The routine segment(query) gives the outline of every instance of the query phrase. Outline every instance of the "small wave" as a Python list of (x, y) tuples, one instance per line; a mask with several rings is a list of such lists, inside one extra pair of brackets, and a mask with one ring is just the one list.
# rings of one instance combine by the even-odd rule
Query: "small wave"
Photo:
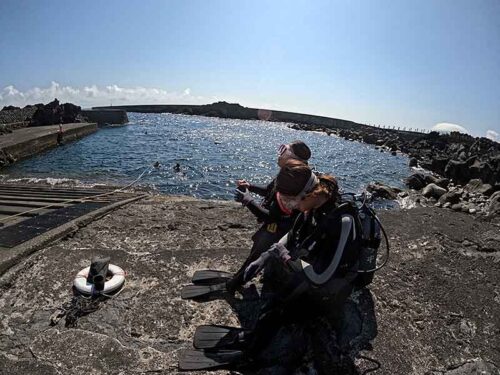
[(54, 178), (50, 177), (42, 178), (29, 177), (17, 178), (8, 178), (10, 176), (0, 175), (0, 182), (10, 184), (20, 183), (25, 184), (41, 185), (60, 186), (83, 187), (88, 187), (105, 186), (105, 184), (99, 184), (85, 183), (81, 181), (76, 179), (62, 178)]
[(401, 209), (407, 210), (410, 209), (417, 207), (417, 203), (415, 201), (414, 197), (408, 196), (402, 198), (400, 197), (398, 197), (397, 201)]

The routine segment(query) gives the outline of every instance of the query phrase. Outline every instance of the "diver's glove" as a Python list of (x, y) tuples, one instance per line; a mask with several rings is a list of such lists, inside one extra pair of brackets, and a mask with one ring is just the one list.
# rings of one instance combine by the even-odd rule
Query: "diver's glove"
[(273, 255), (270, 251), (265, 251), (267, 252), (262, 253), (260, 257), (256, 260), (250, 263), (245, 270), (243, 279), (245, 283), (249, 281), (257, 275), (264, 267), (269, 258)]
[(236, 202), (239, 202), (246, 206), (251, 202), (253, 201), (253, 198), (250, 192), (246, 188), (244, 191), (238, 190), (240, 189), (235, 189), (234, 194), (234, 198)]
[(275, 257), (280, 258), (284, 263), (288, 262), (291, 258), (289, 250), (282, 244), (278, 242), (278, 243), (273, 244), (268, 251), (268, 252), (272, 253)]

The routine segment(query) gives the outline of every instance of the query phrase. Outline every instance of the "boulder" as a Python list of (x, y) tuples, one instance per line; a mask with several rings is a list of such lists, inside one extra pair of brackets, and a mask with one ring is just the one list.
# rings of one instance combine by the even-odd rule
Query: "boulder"
[(490, 197), (488, 207), (488, 217), (495, 217), (500, 216), (500, 191), (497, 191)]
[(418, 161), (415, 157), (411, 157), (413, 158), (410, 158), (409, 163), (409, 167), (416, 167), (418, 165)]
[(425, 174), (424, 179), (426, 184), (436, 183), (438, 179), (439, 178), (437, 178), (432, 175), (428, 175), (430, 174), (426, 175)]
[(421, 173), (415, 173), (411, 175), (406, 179), (406, 184), (410, 189), (419, 190), (423, 188), (426, 185), (425, 180), (425, 176)]
[(382, 198), (385, 199), (396, 199), (398, 193), (402, 191), (401, 190), (397, 188), (392, 187), (376, 182), (375, 183), (371, 183), (367, 186), (367, 190), (371, 193), (376, 197)]
[(441, 187), (446, 189), (448, 186), (450, 182), (451, 181), (447, 178), (440, 178), (435, 181), (435, 184)]
[(423, 159), (420, 162), (421, 167), (427, 170), (432, 170), (432, 159), (431, 159), (427, 157)]
[(34, 114), (31, 121), (31, 126), (40, 126), (47, 125), (58, 124), (62, 122), (62, 113), (63, 111), (57, 99), (42, 107), (39, 107)]
[(443, 204), (444, 205), (447, 203), (454, 204), (458, 203), (460, 200), (461, 195), (459, 192), (455, 191), (451, 191), (442, 195), (439, 199), (439, 203)]
[(32, 116), (30, 126), (36, 126), (51, 125), (63, 123), (72, 123), (77, 122), (77, 117), (81, 111), (81, 107), (75, 105), (71, 103), (67, 103), (60, 105), (58, 100), (56, 99), (46, 105), (40, 104), (42, 105), (36, 104), (36, 110)]
[(62, 105), (62, 123), (73, 123), (77, 121), (77, 117), (80, 113), (81, 111), (81, 107), (73, 104), (71, 103), (66, 103)]
[(445, 157), (436, 157), (432, 159), (431, 166), (431, 170), (439, 174), (444, 174), (445, 169), (448, 162), (449, 162), (449, 158)]
[(457, 212), (462, 210), (462, 204), (458, 203), (457, 204), (453, 204), (451, 207), (452, 210), (457, 211)]
[(460, 183), (466, 182), (470, 180), (470, 176), (469, 167), (467, 161), (450, 160), (446, 166), (445, 171), (445, 175), (450, 178)]
[(423, 189), (422, 194), (426, 197), (430, 198), (430, 197), (438, 199), (446, 193), (447, 191), (446, 189), (439, 186), (433, 183), (432, 183), (428, 185)]
[(478, 193), (489, 196), (489, 195), (493, 194), (494, 190), (493, 186), (489, 184), (483, 184), (482, 180), (480, 179), (473, 179), (469, 181), (469, 182), (464, 188), (466, 191), (474, 193)]
[(489, 182), (493, 182), (494, 171), (492, 167), (488, 162), (476, 160), (469, 168), (471, 178), (481, 179), (482, 181)]

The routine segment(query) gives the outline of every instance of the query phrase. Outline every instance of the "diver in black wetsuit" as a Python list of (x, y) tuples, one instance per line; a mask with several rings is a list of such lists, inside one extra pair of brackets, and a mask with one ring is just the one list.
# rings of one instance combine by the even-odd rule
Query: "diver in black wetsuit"
[[(212, 368), (221, 365), (229, 367), (241, 365), (249, 361), (254, 363), (259, 361), (261, 351), (269, 344), (280, 328), (287, 324), (300, 321), (314, 322), (318, 315), (328, 315), (338, 322), (345, 302), (351, 293), (357, 276), (359, 254), (361, 243), (361, 228), (355, 217), (355, 208), (347, 202), (340, 205), (337, 182), (332, 176), (324, 175), (316, 176), (306, 164), (288, 163), (281, 168), (275, 182), (275, 191), (280, 194), (280, 201), (290, 210), (300, 211), (293, 228), (268, 250), (262, 253), (257, 259), (250, 263), (244, 272), (244, 282), (249, 281), (264, 269), (264, 289), (272, 285), (272, 296), (263, 308), (253, 330), (245, 331), (240, 328), (209, 326), (200, 331), (209, 338), (214, 335), (214, 329), (225, 334), (223, 339), (214, 340), (211, 351), (188, 351), (186, 356), (180, 358), (180, 368), (187, 369), (194, 363), (200, 367)], [(216, 349), (233, 349), (231, 352)]]
[(246, 268), (244, 280), (248, 281), (264, 268), (264, 285), (272, 283), (275, 294), (270, 302), (263, 310), (253, 333), (249, 351), (254, 352), (271, 339), (286, 319), (310, 318), (312, 314), (329, 314), (338, 315), (344, 303), (352, 291), (357, 274), (359, 252), (361, 244), (361, 230), (355, 219), (354, 208), (349, 204), (339, 205), (338, 184), (332, 176), (323, 175), (318, 177), (306, 166), (286, 165), (279, 173), (276, 180), (276, 189), (281, 195), (281, 200), (290, 209), (297, 209), (301, 212), (291, 231), (269, 250), (264, 253)]
[[(280, 201), (279, 194), (275, 192), (275, 179), (266, 186), (251, 185), (246, 180), (239, 180), (235, 192), (235, 200), (247, 207), (256, 217), (261, 226), (252, 237), (253, 243), (249, 256), (240, 269), (234, 274), (216, 270), (200, 270), (195, 272), (192, 278), (193, 284), (185, 286), (181, 291), (181, 298), (185, 299), (202, 300), (216, 298), (225, 294), (232, 294), (244, 284), (243, 275), (247, 266), (290, 230), (299, 211), (288, 210)], [(309, 147), (303, 141), (295, 141), (289, 144), (280, 146), (277, 163), (281, 167), (288, 162), (298, 165), (306, 165), (311, 155)], [(254, 199), (251, 192), (264, 197), (263, 201), (260, 205)]]
[[(287, 209), (281, 202), (275, 188), (275, 178), (266, 186), (253, 185), (244, 180), (239, 180), (237, 183), (238, 188), (235, 192), (235, 200), (240, 202), (250, 210), (256, 217), (261, 226), (258, 230), (252, 237), (253, 245), (247, 259), (236, 273), (226, 284), (227, 291), (232, 293), (244, 284), (243, 276), (245, 270), (250, 263), (256, 259), (273, 244), (279, 240), (282, 236), (290, 230), (299, 211)], [(308, 146), (302, 141), (294, 141), (289, 144), (279, 146), (277, 166), (283, 167), (287, 162), (291, 162), (297, 165), (306, 164), (311, 156), (311, 152)], [(263, 202), (260, 204), (255, 201), (250, 193), (254, 193), (263, 197)]]

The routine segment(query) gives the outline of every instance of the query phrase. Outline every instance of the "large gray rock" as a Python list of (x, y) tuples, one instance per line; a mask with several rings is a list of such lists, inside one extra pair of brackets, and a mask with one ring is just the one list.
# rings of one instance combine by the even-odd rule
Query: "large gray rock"
[(424, 179), (426, 183), (427, 184), (436, 183), (438, 180), (438, 178), (437, 178), (432, 175), (428, 175), (430, 174), (426, 175), (425, 175)]
[(490, 195), (494, 192), (494, 188), (489, 184), (483, 184), (482, 180), (480, 179), (473, 179), (469, 181), (469, 182), (464, 188), (466, 191), (471, 192), (478, 193), (489, 196)]
[(396, 199), (398, 193), (402, 191), (401, 190), (397, 188), (388, 186), (380, 183), (378, 182), (374, 182), (376, 183), (372, 183), (367, 186), (367, 190), (375, 196), (380, 198), (387, 199)]
[(490, 362), (486, 361), (482, 359), (475, 359), (475, 360), (461, 364), (441, 374), (444, 375), (478, 375), (482, 374), (487, 375), (496, 375), (500, 374), (500, 369)]
[(464, 161), (450, 160), (446, 166), (445, 171), (446, 176), (451, 178), (455, 181), (461, 183), (466, 182), (470, 180), (470, 174), (468, 162)]
[(425, 176), (421, 173), (414, 173), (407, 178), (406, 181), (407, 186), (411, 189), (418, 190), (422, 189), (426, 184), (425, 181)]
[(440, 187), (434, 183), (432, 183), (428, 185), (423, 189), (422, 194), (426, 197), (432, 197), (437, 199), (439, 198), (447, 192), (447, 190), (441, 187)]
[(449, 184), (450, 180), (447, 178), (440, 178), (434, 183), (437, 185), (443, 188), (447, 188)]
[(489, 200), (488, 211), (488, 216), (491, 217), (495, 217), (500, 216), (500, 191), (497, 191), (491, 196)]
[(461, 195), (459, 192), (455, 191), (451, 191), (442, 195), (439, 199), (439, 203), (440, 203), (443, 205), (447, 203), (449, 203), (452, 205), (458, 203), (460, 200)]
[(472, 178), (476, 178), (486, 182), (490, 182), (494, 181), (494, 171), (491, 165), (486, 161), (483, 161), (477, 160), (469, 167), (471, 179)]

